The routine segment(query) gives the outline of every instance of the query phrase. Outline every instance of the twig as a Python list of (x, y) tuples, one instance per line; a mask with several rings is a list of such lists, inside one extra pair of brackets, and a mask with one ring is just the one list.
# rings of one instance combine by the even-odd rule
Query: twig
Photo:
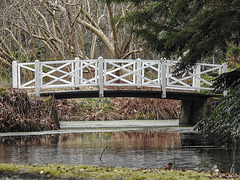
[(107, 145), (103, 150), (100, 157), (100, 161), (102, 161), (102, 157), (105, 151), (108, 147)]

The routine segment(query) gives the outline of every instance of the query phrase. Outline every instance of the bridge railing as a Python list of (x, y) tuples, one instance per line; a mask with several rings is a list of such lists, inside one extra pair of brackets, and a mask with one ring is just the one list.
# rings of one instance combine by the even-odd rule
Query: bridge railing
[(226, 71), (226, 65), (207, 64), (201, 63), (197, 64), (195, 68), (182, 76), (177, 76), (173, 74), (177, 61), (173, 61), (164, 59), (158, 60), (140, 60), (142, 59), (132, 60), (106, 59), (99, 57), (98, 59), (86, 60), (80, 60), (78, 57), (73, 60), (57, 61), (51, 61), (41, 62), (37, 60), (33, 63), (18, 63), (14, 60), (12, 68), (13, 73), (13, 87), (22, 89), (35, 88), (35, 94), (39, 97), (41, 92), (47, 89), (52, 89), (56, 90), (83, 87), (99, 87), (99, 97), (104, 97), (104, 87), (109, 86), (134, 86), (139, 88), (142, 87), (154, 87), (161, 88), (163, 92), (163, 97), (166, 97), (166, 89), (193, 90), (199, 91), (203, 89), (211, 90), (212, 82), (203, 77), (210, 73), (215, 74), (220, 74)]
[(201, 90), (212, 90), (211, 85), (212, 87), (212, 79), (210, 78), (215, 78), (219, 75), (225, 72), (227, 72), (227, 66), (225, 63), (221, 65), (217, 64), (197, 63), (192, 69), (187, 72), (182, 74), (181, 76), (175, 75), (172, 73), (175, 69), (175, 67), (178, 62), (179, 61), (167, 61), (166, 66), (167, 75), (166, 73), (167, 83), (167, 85), (166, 85), (168, 89), (189, 90), (195, 90), (199, 92)]

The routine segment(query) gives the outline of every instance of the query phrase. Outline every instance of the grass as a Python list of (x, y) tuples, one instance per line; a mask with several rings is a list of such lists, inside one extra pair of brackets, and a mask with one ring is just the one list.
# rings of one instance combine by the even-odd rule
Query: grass
[(209, 172), (185, 171), (172, 170), (168, 171), (161, 169), (129, 169), (118, 167), (104, 167), (98, 166), (76, 165), (50, 164), (40, 165), (32, 165), (14, 164), (10, 164), (0, 163), (0, 178), (3, 177), (25, 178), (29, 178), (29, 177), (33, 178), (50, 179), (109, 179), (113, 180), (115, 179), (138, 180), (146, 179), (149, 180), (153, 180), (157, 179), (162, 180), (186, 180), (191, 179), (204, 180), (216, 178), (218, 179), (219, 177), (214, 176)]

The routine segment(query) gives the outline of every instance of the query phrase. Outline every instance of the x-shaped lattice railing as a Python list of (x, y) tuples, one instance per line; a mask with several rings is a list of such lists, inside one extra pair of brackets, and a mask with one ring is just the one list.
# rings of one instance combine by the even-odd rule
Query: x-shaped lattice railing
[[(227, 71), (226, 65), (221, 65), (201, 63), (197, 64), (195, 68), (194, 68), (183, 76), (175, 76), (172, 72), (177, 61), (171, 61), (163, 59), (159, 60), (143, 60), (139, 59), (135, 60), (106, 59), (100, 58), (93, 60), (81, 60), (77, 58), (74, 60), (41, 62), (37, 60), (33, 63), (21, 63), (13, 62), (13, 87), (18, 88), (35, 88), (35, 93), (38, 97), (43, 89), (66, 88), (73, 88), (87, 86), (97, 86), (99, 89), (99, 96), (102, 97), (104, 93), (104, 87), (109, 86), (134, 86), (139, 87), (143, 86), (148, 87), (161, 87), (163, 92), (163, 97), (166, 97), (166, 88), (171, 89), (191, 90), (210, 89), (212, 82), (202, 77), (211, 72), (220, 74)], [(23, 81), (22, 78), (23, 70), (31, 72), (34, 77)], [(156, 76), (150, 76), (149, 73), (152, 73)]]
[[(120, 86), (136, 86), (141, 85), (156, 86), (160, 87), (159, 79), (157, 78), (153, 80), (145, 76), (145, 71), (149, 68), (154, 70), (158, 73), (160, 72), (158, 67), (154, 67), (154, 65), (160, 66), (160, 61), (150, 61), (146, 62), (139, 60), (141, 64), (140, 67), (136, 67), (139, 66), (137, 64), (138, 62), (134, 60), (123, 60), (119, 61), (115, 60), (111, 60), (107, 59), (109, 60), (105, 60), (105, 69), (104, 84), (107, 86), (111, 86), (115, 85)], [(119, 76), (115, 74), (120, 71), (124, 73), (123, 74)], [(108, 72), (107, 67), (112, 66), (112, 67)], [(129, 80), (125, 78), (127, 77), (131, 77), (131, 79)], [(140, 78), (140, 81), (135, 81)]]
[[(53, 63), (49, 63), (47, 62), (41, 63), (41, 69), (48, 68), (49, 72), (46, 72), (46, 73), (42, 71), (42, 79), (41, 85), (42, 83), (42, 89), (53, 88), (59, 87), (60, 88), (68, 87), (83, 86), (88, 86), (86, 85), (93, 86), (97, 86), (97, 78), (96, 74), (93, 78), (89, 79), (84, 78), (82, 73), (85, 68), (93, 68), (96, 73), (97, 69), (97, 60), (91, 60), (83, 62), (81, 62), (78, 60), (74, 61), (68, 61), (62, 62), (64, 61)], [(54, 79), (46, 82), (44, 82), (43, 79), (47, 77)], [(60, 65), (57, 67), (53, 67), (57, 65)], [(62, 83), (57, 83), (57, 82), (61, 82)], [(77, 82), (78, 80), (78, 83), (74, 83)], [(62, 69), (65, 68), (65, 70)], [(56, 73), (55, 74), (55, 75), (52, 74)]]
[[(196, 64), (195, 68), (191, 69), (193, 70), (188, 72), (189, 73), (184, 74), (181, 76), (175, 76), (171, 73), (170, 72), (171, 67), (174, 67), (177, 62), (178, 61), (168, 61), (167, 70), (167, 88), (188, 90), (195, 90), (199, 91), (200, 89), (204, 89), (211, 90), (212, 88), (206, 86), (212, 86), (212, 82), (205, 79), (201, 76), (207, 74), (210, 72), (214, 73), (218, 72), (218, 74), (221, 74), (223, 67), (227, 65), (208, 64), (204, 63), (200, 63)], [(225, 70), (226, 72), (226, 67)], [(202, 85), (205, 84), (204, 86)]]

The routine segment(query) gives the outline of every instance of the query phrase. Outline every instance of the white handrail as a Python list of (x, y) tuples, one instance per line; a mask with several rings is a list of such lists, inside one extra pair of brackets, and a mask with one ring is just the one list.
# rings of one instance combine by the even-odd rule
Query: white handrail
[[(181, 76), (177, 76), (172, 73), (178, 61), (168, 60), (162, 58), (161, 60), (143, 60), (139, 59), (135, 60), (105, 59), (99, 57), (98, 59), (86, 60), (80, 60), (78, 57), (73, 60), (55, 61), (49, 61), (41, 62), (37, 60), (33, 63), (19, 63), (13, 60), (12, 67), (12, 71), (13, 87), (22, 89), (31, 88), (35, 88), (35, 93), (38, 97), (44, 89), (51, 89), (74, 88), (87, 86), (98, 87), (99, 89), (99, 97), (104, 97), (104, 87), (109, 86), (134, 86), (138, 88), (145, 86), (146, 87), (154, 87), (162, 89), (162, 97), (166, 99), (166, 89), (191, 90), (199, 91), (202, 89), (211, 90), (212, 82), (208, 81), (202, 77), (209, 73), (219, 73), (226, 72), (227, 68), (226, 64), (221, 65), (217, 64), (197, 63), (195, 68), (187, 74)], [(22, 74), (27, 74), (27, 72), (31, 72), (34, 78), (23, 81)]]

